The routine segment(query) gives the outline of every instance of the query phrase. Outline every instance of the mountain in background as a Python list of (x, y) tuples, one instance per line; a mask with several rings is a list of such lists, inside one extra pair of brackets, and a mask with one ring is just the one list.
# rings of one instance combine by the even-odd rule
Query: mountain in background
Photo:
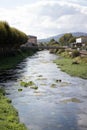
[[(61, 37), (66, 33), (62, 34), (61, 34), (47, 38), (43, 39), (38, 39), (38, 42), (48, 42), (52, 39), (56, 39), (54, 40), (59, 41), (60, 37)], [(83, 36), (87, 36), (87, 33), (81, 32), (75, 32), (71, 33), (73, 36), (78, 37)]]

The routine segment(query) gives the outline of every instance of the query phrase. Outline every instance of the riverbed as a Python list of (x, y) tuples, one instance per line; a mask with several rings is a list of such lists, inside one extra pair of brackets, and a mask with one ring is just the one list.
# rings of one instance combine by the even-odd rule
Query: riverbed
[[(27, 127), (30, 130), (87, 130), (87, 80), (86, 80), (79, 78), (70, 76), (67, 74), (61, 71), (59, 67), (52, 61), (59, 57), (44, 50), (45, 51), (40, 51), (38, 52), (34, 55), (25, 59), (13, 70), (9, 70), (5, 76), (5, 71), (1, 78), (1, 82), (0, 84), (5, 87), (7, 95), (6, 96), (10, 98), (12, 101), (13, 106), (18, 110), (20, 121), (24, 123)], [(32, 81), (33, 81), (38, 88), (37, 90), (33, 89), (29, 87), (24, 88), (26, 87), (21, 86), (21, 81), (27, 82)], [(22, 89), (22, 92), (17, 90)]]

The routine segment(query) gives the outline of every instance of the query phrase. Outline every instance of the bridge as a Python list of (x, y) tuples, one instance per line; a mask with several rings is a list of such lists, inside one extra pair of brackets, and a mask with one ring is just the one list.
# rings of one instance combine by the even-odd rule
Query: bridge
[[(73, 52), (74, 49), (68, 48), (65, 46), (37, 46), (39, 45), (35, 46), (36, 45), (32, 46), (29, 46), (31, 45), (25, 46), (26, 45), (22, 46), (21, 47), (21, 48), (28, 49), (36, 49), (40, 50), (47, 49), (47, 50), (52, 49), (63, 49), (68, 51)], [(86, 56), (87, 55), (87, 51), (80, 51), (80, 54)]]
[(49, 49), (47, 50), (52, 49), (66, 49), (66, 47), (62, 46), (28, 46), (25, 48), (36, 49)]

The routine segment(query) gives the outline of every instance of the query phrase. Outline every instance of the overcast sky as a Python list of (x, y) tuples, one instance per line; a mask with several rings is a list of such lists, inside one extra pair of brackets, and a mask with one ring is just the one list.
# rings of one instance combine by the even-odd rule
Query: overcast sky
[(3, 20), (8, 22), (10, 25), (19, 29), (27, 34), (32, 35), (34, 35), (38, 37), (38, 39), (45, 38), (50, 36), (57, 35), (63, 33), (74, 32), (79, 31), (83, 32), (87, 32), (87, 0), (0, 0), (0, 20), (3, 21)]

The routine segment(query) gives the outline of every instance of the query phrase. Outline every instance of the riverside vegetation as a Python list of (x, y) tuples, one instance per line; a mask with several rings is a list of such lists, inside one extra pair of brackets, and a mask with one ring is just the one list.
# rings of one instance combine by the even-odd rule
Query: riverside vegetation
[[(62, 71), (64, 71), (73, 76), (81, 77), (82, 78), (87, 79), (87, 56), (81, 56), (79, 51), (77, 51), (77, 48), (74, 48), (73, 51), (68, 50), (66, 49), (67, 50), (61, 49), (51, 49), (50, 52), (60, 56), (60, 58), (58, 58), (58, 59), (54, 61), (58, 66), (59, 67), (60, 67)], [(68, 33), (67, 34), (63, 34), (65, 35), (63, 36), (59, 39), (59, 43), (57, 42), (53, 39), (50, 40), (47, 45), (50, 46), (50, 45), (52, 46), (56, 45), (57, 46), (61, 45), (62, 46), (66, 46), (66, 45), (70, 47), (71, 45), (71, 43), (75, 42), (76, 38), (77, 37), (73, 37), (72, 34)], [(85, 48), (87, 47), (87, 43), (85, 43)]]
[(87, 56), (83, 57), (82, 58), (77, 50), (76, 50), (71, 53), (68, 52), (70, 51), (66, 51), (62, 50), (63, 51), (58, 50), (57, 52), (56, 50), (56, 54), (60, 55), (60, 58), (54, 61), (58, 66), (59, 67), (60, 67), (62, 71), (64, 71), (73, 76), (81, 77), (82, 78), (87, 79)]
[[(29, 56), (36, 52), (36, 50), (25, 49), (25, 50), (20, 49), (20, 45), (25, 44), (27, 42), (28, 38), (28, 37), (25, 33), (20, 31), (21, 30), (15, 29), (17, 28), (10, 27), (8, 23), (4, 21), (0, 21), (0, 72), (4, 70), (10, 69), (15, 67), (18, 63), (28, 56)], [(3, 90), (1, 88), (0, 90), (0, 130), (25, 130), (27, 129), (24, 125), (19, 122), (18, 115), (17, 111), (16, 111), (12, 105), (10, 100), (9, 99), (5, 97), (5, 94)], [(23, 90), (18, 90), (21, 91)]]
[(1, 56), (0, 59), (0, 68), (1, 72), (3, 70), (5, 70), (13, 68), (24, 59), (29, 56), (33, 55), (35, 52), (36, 51), (30, 50), (26, 50), (24, 51), (20, 50), (16, 52), (15, 55), (16, 56), (9, 55), (11, 56), (8, 56), (4, 57), (6, 56)]
[(13, 109), (13, 106), (11, 104), (11, 100), (5, 97), (5, 92), (1, 87), (0, 89), (0, 130), (27, 130), (27, 129), (24, 124), (20, 123), (19, 122), (18, 113), (14, 107)]
[(3, 21), (0, 21), (0, 70), (10, 69), (10, 68), (14, 67), (22, 60), (26, 57), (33, 54), (34, 52), (35, 54), (35, 50), (29, 49), (31, 50), (27, 49), (29, 50), (26, 49), (26, 50), (21, 49), (23, 50), (20, 49), (20, 45), (25, 44), (27, 42), (28, 38), (28, 37), (25, 33), (20, 31), (21, 30), (15, 29), (17, 28), (10, 27), (8, 23)]

